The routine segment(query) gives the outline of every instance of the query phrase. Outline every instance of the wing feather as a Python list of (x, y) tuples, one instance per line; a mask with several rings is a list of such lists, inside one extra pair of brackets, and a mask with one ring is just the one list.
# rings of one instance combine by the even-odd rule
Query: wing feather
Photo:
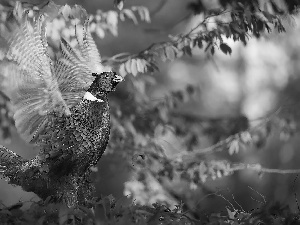
[(77, 48), (71, 47), (69, 43), (63, 39), (61, 41), (61, 56), (53, 63), (48, 54), (45, 24), (44, 16), (38, 16), (32, 26), (25, 14), (23, 19), (17, 23), (17, 28), (11, 33), (2, 35), (7, 39), (9, 46), (6, 56), (7, 60), (0, 62), (0, 73), (4, 78), (2, 84), (2, 90), (10, 99), (14, 107), (14, 116), (16, 127), (23, 139), (28, 142), (39, 143), (39, 135), (45, 133), (53, 112), (70, 115), (70, 108), (79, 103), (94, 80), (92, 73), (99, 73), (103, 72), (103, 67), (101, 63), (101, 58), (96, 45), (88, 28), (89, 22), (87, 12), (81, 7), (76, 5), (75, 10), (84, 25), (75, 27), (75, 35), (78, 43)]
[(45, 25), (43, 16), (39, 16), (32, 26), (25, 13), (23, 20), (10, 35), (5, 35), (11, 37), (8, 39), (9, 47), (6, 55), (7, 61), (1, 62), (1, 73), (4, 78), (4, 83), (7, 88), (3, 91), (10, 99), (14, 108), (14, 116), (16, 127), (22, 137), (26, 142), (30, 142), (37, 138), (39, 134), (45, 129), (44, 125), (48, 115), (54, 111), (59, 111), (63, 113), (69, 114), (69, 108), (63, 99), (59, 89), (57, 81), (55, 77), (52, 73), (52, 62), (47, 52), (47, 43), (45, 33)]
[(101, 63), (101, 58), (99, 52), (90, 32), (88, 28), (89, 23), (88, 16), (85, 10), (81, 7), (75, 5), (76, 14), (81, 14), (77, 16), (83, 20), (83, 26), (79, 25), (75, 25), (75, 36), (77, 40), (77, 48), (71, 47), (67, 41), (63, 39), (61, 41), (61, 56), (56, 62), (54, 69), (56, 75), (58, 80), (59, 87), (66, 102), (69, 107), (73, 106), (77, 104), (83, 97), (95, 78), (92, 73), (103, 73), (103, 67)]

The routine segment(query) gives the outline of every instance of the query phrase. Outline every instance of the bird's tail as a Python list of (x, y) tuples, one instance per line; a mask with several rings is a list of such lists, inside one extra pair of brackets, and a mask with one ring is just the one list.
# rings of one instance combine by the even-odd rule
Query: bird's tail
[(16, 167), (21, 165), (24, 161), (24, 159), (23, 158), (12, 151), (2, 146), (0, 146), (0, 176), (4, 176), (5, 177), (6, 172)]

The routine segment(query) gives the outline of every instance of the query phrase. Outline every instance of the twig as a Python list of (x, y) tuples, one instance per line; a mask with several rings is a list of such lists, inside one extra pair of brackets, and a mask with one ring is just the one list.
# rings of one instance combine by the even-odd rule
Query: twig
[(261, 173), (266, 173), (283, 174), (296, 174), (300, 173), (300, 169), (276, 169), (264, 168), (259, 164), (236, 164), (231, 168), (226, 171), (231, 172), (233, 172), (241, 170), (246, 170), (244, 169), (251, 170)]
[(185, 156), (189, 158), (194, 158), (204, 154), (212, 153), (212, 152), (229, 143), (238, 135), (236, 134), (234, 135), (232, 135), (225, 139), (220, 141), (213, 145), (203, 149), (198, 150), (191, 152), (186, 152), (186, 151), (178, 153), (174, 158), (179, 159), (183, 159), (181, 158)]
[(114, 60), (117, 60), (118, 58), (131, 55), (131, 53), (125, 52), (121, 53), (120, 53), (116, 55), (115, 55), (112, 57), (110, 57)]
[(252, 189), (251, 190), (255, 192), (262, 197), (265, 204), (267, 203), (265, 197), (266, 196), (264, 196), (260, 193), (252, 188), (253, 187), (248, 186), (248, 188)]
[(245, 211), (241, 205), (236, 201), (234, 195), (232, 193), (232, 198), (234, 201), (239, 207), (244, 213)]
[(262, 205), (264, 204), (264, 203), (256, 199), (251, 196), (250, 198), (254, 201)]
[(206, 24), (208, 19), (213, 17), (218, 16), (231, 12), (232, 11), (228, 11), (225, 9), (219, 13), (215, 14), (212, 14), (205, 17), (203, 21), (196, 26), (189, 31), (191, 32), (189, 32), (185, 35), (183, 36), (187, 37), (188, 36), (197, 29), (201, 26), (205, 24), (205, 22)]
[(222, 195), (221, 194), (217, 194), (215, 195), (222, 198), (231, 205), (232, 209), (236, 210), (235, 209), (235, 208), (231, 202)]

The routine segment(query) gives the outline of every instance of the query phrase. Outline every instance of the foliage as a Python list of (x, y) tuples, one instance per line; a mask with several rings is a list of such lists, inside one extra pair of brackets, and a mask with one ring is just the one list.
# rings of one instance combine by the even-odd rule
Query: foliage
[[(99, 207), (103, 209), (105, 216), (104, 222), (108, 225), (119, 225), (123, 224), (130, 225), (137, 224), (141, 225), (145, 224), (154, 225), (158, 224), (163, 225), (167, 224), (172, 225), (190, 225), (203, 224), (207, 225), (222, 224), (234, 225), (245, 224), (297, 224), (300, 222), (298, 213), (293, 213), (288, 206), (277, 202), (267, 204), (265, 203), (260, 207), (248, 212), (241, 209), (236, 209), (231, 205), (227, 206), (224, 212), (215, 212), (210, 214), (202, 215), (200, 220), (193, 219), (189, 216), (189, 212), (183, 212), (182, 205), (177, 205), (173, 210), (165, 205), (157, 204), (150, 206), (135, 204), (125, 207), (121, 205), (111, 196), (107, 196), (100, 199), (94, 199), (93, 204), (94, 208)], [(96, 224), (97, 222), (93, 209), (87, 208), (82, 206), (76, 209), (66, 209), (64, 205), (60, 204), (55, 204), (48, 201), (41, 202), (33, 202), (28, 210), (24, 211), (20, 209), (24, 203), (18, 203), (9, 207), (2, 207), (0, 210), (0, 221), (4, 224), (18, 224), (22, 225), (37, 224)]]
[[(143, 73), (148, 71), (152, 72), (158, 69), (156, 65), (158, 58), (164, 61), (169, 60), (173, 60), (184, 55), (192, 56), (194, 49), (203, 49), (213, 55), (218, 48), (225, 54), (231, 54), (232, 50), (228, 44), (224, 42), (224, 37), (231, 38), (235, 41), (241, 41), (246, 45), (251, 34), (257, 38), (266, 31), (271, 32), (272, 28), (284, 33), (285, 29), (282, 23), (279, 11), (285, 15), (274, 2), (269, 2), (270, 7), (265, 6), (263, 10), (256, 1), (236, 1), (232, 2), (222, 1), (220, 7), (210, 11), (204, 12), (204, 20), (186, 34), (182, 34), (175, 36), (170, 36), (170, 41), (154, 44), (137, 54), (128, 56), (120, 55), (115, 56), (109, 59), (120, 64), (119, 70), (120, 74), (124, 76), (129, 73), (136, 75), (138, 72)], [(190, 7), (194, 12), (194, 14), (200, 14), (201, 10), (197, 9), (198, 6), (191, 3)], [(208, 27), (211, 22), (215, 23), (214, 27)], [(200, 0), (197, 4), (202, 4)], [(266, 0), (265, 4), (268, 4)]]
[[(286, 116), (286, 108), (281, 108), (266, 118), (256, 121), (249, 121), (244, 115), (234, 118), (211, 119), (179, 113), (178, 109), (185, 103), (193, 100), (199, 91), (196, 85), (188, 85), (185, 89), (169, 92), (162, 101), (152, 102), (147, 94), (147, 87), (158, 83), (148, 74), (159, 70), (159, 62), (173, 61), (182, 56), (192, 57), (195, 51), (204, 50), (210, 58), (219, 50), (226, 55), (232, 54), (232, 50), (225, 38), (230, 38), (245, 45), (250, 38), (258, 38), (271, 32), (285, 32), (284, 20), (291, 20), (300, 4), (295, 1), (287, 1), (281, 4), (277, 1), (241, 1), (222, 0), (218, 6), (212, 10), (206, 8), (200, 0), (188, 5), (191, 15), (200, 15), (204, 18), (187, 33), (169, 36), (167, 40), (160, 43), (154, 43), (147, 48), (135, 54), (121, 53), (111, 57), (103, 57), (103, 64), (109, 68), (114, 68), (127, 80), (123, 92), (113, 98), (111, 104), (111, 138), (107, 152), (121, 155), (132, 160), (134, 164), (131, 169), (136, 172), (135, 182), (141, 184), (147, 200), (154, 196), (149, 187), (149, 179), (155, 179), (160, 186), (163, 179), (174, 180), (178, 179), (187, 182), (192, 189), (210, 180), (218, 179), (244, 169), (253, 170), (260, 174), (265, 173), (298, 173), (298, 170), (283, 171), (265, 168), (258, 164), (235, 163), (222, 159), (207, 159), (205, 155), (222, 151), (234, 155), (251, 147), (259, 149), (263, 147), (268, 137), (276, 130), (280, 130), (282, 139), (286, 140), (296, 132), (297, 125), (292, 115)], [(182, 205), (171, 210), (163, 204), (170, 205), (170, 200), (155, 198), (156, 204), (151, 206), (134, 204), (129, 207), (118, 206), (110, 196), (94, 202), (95, 206), (100, 204), (105, 209), (107, 224), (199, 224), (182, 211)], [(10, 10), (14, 7), (14, 14), (28, 8), (31, 18), (38, 12), (47, 12), (50, 22), (48, 36), (53, 56), (58, 48), (58, 41), (62, 36), (73, 44), (75, 20), (73, 8), (67, 5), (60, 8), (57, 14), (57, 6), (52, 1), (43, 5), (28, 5), (20, 3), (0, 6), (0, 27), (6, 25)], [(299, 222), (298, 217), (287, 208), (277, 204), (262, 207), (251, 212), (228, 209), (226, 214), (216, 213), (205, 217), (203, 224), (290, 224)], [(108, 33), (118, 36), (118, 23), (127, 19), (138, 25), (140, 21), (150, 23), (150, 14), (147, 8), (140, 6), (126, 8), (126, 1), (116, 0), (116, 10), (103, 11), (99, 10), (94, 15), (90, 15), (90, 31), (99, 38), (104, 38)], [(34, 203), (26, 213), (16, 208), (3, 208), (0, 212), (3, 218), (26, 224), (41, 223), (53, 217), (53, 223), (58, 220), (59, 205), (41, 203)], [(3, 137), (8, 138), (10, 134), (8, 127), (13, 127), (13, 121), (9, 111), (9, 101), (1, 96), (1, 126)], [(158, 139), (168, 135), (177, 137), (179, 144), (177, 153), (167, 152)], [(87, 215), (93, 215), (90, 209), (81, 209), (77, 211), (70, 211), (82, 224)], [(200, 137), (204, 135), (211, 137), (213, 145), (204, 149), (199, 149)], [(140, 190), (135, 190), (128, 181), (126, 191), (138, 199)], [(131, 95), (130, 101), (126, 100)], [(67, 23), (66, 18), (71, 19)]]

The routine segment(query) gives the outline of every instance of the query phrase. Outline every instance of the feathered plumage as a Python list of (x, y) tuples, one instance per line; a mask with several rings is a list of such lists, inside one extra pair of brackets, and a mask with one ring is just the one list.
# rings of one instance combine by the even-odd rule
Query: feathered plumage
[(41, 149), (40, 153), (32, 160), (25, 160), (5, 148), (0, 148), (0, 165), (4, 166), (3, 175), (10, 178), (10, 182), (21, 186), (28, 191), (32, 191), (44, 198), (50, 195), (57, 199), (62, 199), (72, 206), (85, 201), (84, 192), (90, 192), (89, 186), (85, 180), (89, 173), (87, 168), (97, 164), (106, 147), (109, 137), (109, 108), (107, 93), (115, 90), (116, 85), (123, 79), (112, 72), (104, 72), (96, 45), (88, 29), (88, 16), (85, 10), (76, 5), (76, 13), (80, 12), (80, 18), (84, 21), (82, 26), (76, 26), (77, 49), (72, 47), (62, 38), (60, 56), (53, 62), (47, 52), (47, 42), (45, 30), (45, 22), (43, 14), (36, 18), (32, 26), (25, 14), (23, 18), (10, 35), (6, 35), (9, 46), (5, 61), (1, 62), (0, 72), (4, 78), (4, 83), (8, 88), (3, 91), (9, 97), (14, 108), (14, 117), (17, 130), (25, 141), (39, 145)]

